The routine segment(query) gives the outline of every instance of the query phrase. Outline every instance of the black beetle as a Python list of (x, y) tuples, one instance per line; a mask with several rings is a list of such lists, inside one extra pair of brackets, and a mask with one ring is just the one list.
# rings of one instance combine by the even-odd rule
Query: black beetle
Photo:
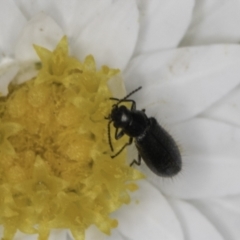
[[(156, 175), (167, 177), (171, 177), (180, 172), (182, 165), (181, 155), (178, 147), (171, 135), (159, 125), (155, 118), (152, 117), (148, 118), (145, 113), (144, 108), (142, 111), (136, 110), (136, 104), (134, 100), (128, 99), (129, 96), (141, 89), (141, 86), (122, 99), (112, 98), (109, 99), (117, 101), (117, 103), (113, 104), (111, 114), (105, 118), (109, 120), (108, 127), (108, 137), (111, 150), (113, 150), (110, 133), (110, 125), (112, 121), (115, 128), (115, 139), (118, 140), (125, 134), (129, 136), (129, 141), (114, 155), (111, 157), (113, 158), (120, 154), (126, 146), (131, 145), (134, 138), (138, 153), (138, 161), (134, 160), (130, 165), (131, 166), (134, 164), (140, 165), (142, 157), (146, 164)], [(119, 103), (129, 102), (132, 104), (130, 109)]]

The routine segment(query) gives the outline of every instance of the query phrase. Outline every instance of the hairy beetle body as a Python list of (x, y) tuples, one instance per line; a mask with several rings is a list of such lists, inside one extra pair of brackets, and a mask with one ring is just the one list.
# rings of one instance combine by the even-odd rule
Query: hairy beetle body
[[(114, 155), (111, 157), (113, 158), (120, 154), (125, 147), (129, 145), (134, 141), (138, 151), (138, 160), (133, 160), (130, 166), (134, 164), (141, 165), (141, 157), (148, 167), (157, 175), (165, 177), (170, 177), (175, 175), (181, 170), (182, 164), (181, 155), (176, 143), (170, 134), (163, 128), (159, 125), (155, 118), (152, 117), (148, 118), (144, 110), (140, 111), (136, 109), (136, 104), (134, 100), (128, 99), (128, 97), (140, 89), (142, 88), (140, 87), (135, 90), (122, 99), (111, 98), (111, 100), (117, 101), (117, 103), (113, 105), (111, 113), (106, 119), (109, 119), (108, 128), (109, 145), (113, 152), (113, 148), (110, 135), (110, 124), (113, 123), (115, 130), (115, 139), (118, 140), (124, 135), (129, 136), (129, 141)], [(130, 109), (119, 103), (130, 102), (132, 105)]]

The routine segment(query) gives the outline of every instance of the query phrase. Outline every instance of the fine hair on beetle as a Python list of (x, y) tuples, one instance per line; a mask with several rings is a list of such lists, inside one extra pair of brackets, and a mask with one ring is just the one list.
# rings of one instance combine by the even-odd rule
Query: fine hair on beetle
[[(182, 165), (181, 155), (178, 146), (173, 138), (157, 121), (154, 117), (148, 117), (145, 113), (145, 109), (139, 110), (136, 109), (136, 102), (128, 98), (143, 87), (139, 87), (121, 99), (115, 98), (111, 98), (109, 99), (117, 102), (112, 105), (111, 113), (106, 118), (108, 121), (108, 140), (111, 151), (113, 152), (114, 150), (111, 138), (111, 124), (113, 123), (115, 130), (114, 138), (118, 140), (125, 135), (129, 136), (129, 141), (122, 146), (115, 154), (110, 157), (114, 158), (117, 156), (129, 145), (134, 141), (136, 147), (138, 151), (138, 160), (134, 159), (130, 165), (130, 166), (142, 164), (141, 163), (142, 158), (146, 164), (156, 175), (166, 177), (171, 177), (180, 172)], [(129, 103), (132, 105), (128, 108), (120, 103)]]
[[(181, 154), (182, 159), (188, 156), (185, 149), (182, 146), (181, 142), (178, 138), (177, 135), (171, 127), (171, 123), (170, 125), (165, 122), (167, 121), (163, 121), (162, 120), (161, 125), (171, 136), (174, 136), (174, 140)], [(177, 179), (181, 176), (184, 175), (185, 169), (185, 167), (186, 163), (184, 161), (184, 166), (182, 166), (182, 168), (180, 172), (176, 175), (170, 176), (167, 178), (162, 178), (163, 183), (165, 181), (172, 180), (173, 182), (178, 180)], [(157, 118), (157, 114), (155, 113), (153, 113), (153, 117), (156, 118)], [(147, 109), (150, 105), (147, 105), (146, 108)], [(161, 116), (160, 117), (161, 119)], [(182, 163), (183, 165), (183, 162)]]

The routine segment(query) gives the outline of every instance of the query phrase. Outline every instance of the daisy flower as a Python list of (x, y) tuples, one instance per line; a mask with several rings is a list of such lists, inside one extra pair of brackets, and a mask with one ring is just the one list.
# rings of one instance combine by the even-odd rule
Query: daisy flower
[[(13, 114), (24, 116), (26, 97), (24, 93), (25, 86), (34, 85), (31, 81), (21, 87), (10, 82), (21, 84), (37, 75), (36, 65), (41, 57), (43, 64), (41, 69), (60, 75), (59, 68), (54, 69), (54, 63), (61, 63), (61, 56), (66, 54), (66, 45), (64, 41), (53, 51), (64, 35), (69, 39), (70, 55), (80, 60), (80, 64), (71, 58), (62, 66), (71, 68), (73, 63), (78, 72), (91, 68), (100, 75), (103, 82), (111, 78), (113, 82), (117, 82), (117, 78), (113, 78), (120, 69), (128, 93), (140, 86), (144, 88), (132, 97), (136, 100), (138, 109), (146, 109), (147, 116), (154, 116), (176, 139), (181, 149), (183, 160), (183, 171), (172, 179), (161, 178), (154, 175), (144, 164), (131, 170), (123, 170), (130, 180), (140, 178), (137, 168), (144, 173), (146, 178), (137, 182), (139, 189), (131, 194), (131, 203), (123, 206), (111, 214), (110, 219), (117, 219), (118, 223), (107, 219), (107, 228), (101, 218), (95, 226), (91, 226), (87, 229), (85, 239), (112, 239), (116, 240), (131, 239), (181, 239), (238, 239), (240, 235), (238, 225), (240, 221), (239, 200), (240, 189), (239, 184), (240, 165), (238, 159), (240, 155), (238, 144), (240, 139), (238, 102), (240, 75), (240, 47), (236, 44), (231, 44), (231, 35), (223, 41), (219, 38), (204, 42), (215, 27), (215, 23), (208, 24), (204, 33), (195, 28), (193, 15), (208, 8), (205, 3), (196, 3), (192, 0), (180, 2), (176, 0), (146, 1), (137, 0), (105, 1), (94, 0), (90, 1), (2, 1), (0, 3), (1, 30), (0, 53), (1, 58), (0, 73), (0, 88), (5, 100), (8, 92), (13, 93), (17, 87), (24, 90), (17, 94), (22, 96), (10, 106), (1, 103), (1, 114), (7, 109)], [(1, 160), (6, 168), (1, 170), (1, 185), (2, 195), (0, 207), (6, 218), (10, 216), (15, 218), (19, 215), (13, 207), (16, 202), (14, 196), (18, 196), (18, 204), (32, 205), (21, 198), (25, 190), (33, 193), (33, 184), (41, 193), (38, 198), (31, 198), (37, 213), (42, 212), (44, 202), (52, 200), (45, 187), (57, 193), (64, 203), (70, 200), (63, 194), (66, 187), (66, 182), (49, 174), (49, 169), (40, 156), (29, 155), (23, 156), (25, 167), (33, 160), (31, 181), (22, 186), (18, 181), (26, 178), (19, 166), (10, 161), (8, 154)], [(26, 125), (34, 132), (35, 127), (31, 120), (22, 118), (19, 123), (2, 123), (0, 130), (4, 145), (13, 156), (16, 152), (9, 143), (18, 144), (25, 139), (18, 138), (18, 133), (26, 131)], [(35, 220), (40, 215), (33, 214), (33, 208), (27, 208), (21, 212), (21, 221), (9, 222), (7, 230), (9, 234), (13, 234), (15, 229), (20, 229), (28, 223)], [(75, 156), (81, 144), (77, 144), (72, 149), (68, 148), (69, 139), (62, 134), (57, 141), (65, 144), (68, 156)], [(48, 239), (74, 239), (70, 232), (54, 229)], [(43, 85), (43, 90), (36, 88), (32, 99), (35, 106), (41, 104), (46, 92)], [(14, 239), (38, 239), (37, 235), (27, 235), (17, 231)], [(75, 97), (69, 93), (57, 98), (55, 92), (51, 92), (46, 96), (63, 101), (68, 97)], [(123, 97), (121, 84), (112, 88), (114, 96)], [(5, 179), (9, 179), (16, 185), (15, 189), (19, 195), (13, 195)], [(108, 108), (100, 109), (95, 118), (103, 117), (113, 104), (108, 102)], [(131, 160), (136, 157), (136, 150), (133, 145), (128, 154)], [(80, 209), (72, 207), (65, 213), (73, 216)], [(57, 213), (58, 204), (49, 206), (48, 212)], [(45, 121), (46, 114), (41, 111), (37, 113), (41, 121)], [(43, 73), (38, 79), (41, 84), (47, 81)], [(47, 239), (47, 229), (40, 229), (44, 234), (41, 239)], [(206, 13), (199, 26), (210, 18)], [(9, 135), (4, 132), (10, 125), (13, 129)], [(94, 131), (95, 125), (83, 125)], [(29, 233), (36, 233), (34, 229), (23, 229)], [(106, 233), (112, 228), (110, 237), (98, 230)], [(199, 46), (190, 46), (208, 43), (213, 45)], [(67, 111), (63, 116), (74, 116)], [(97, 66), (91, 57), (85, 57), (93, 54)], [(76, 98), (77, 105), (84, 100)], [(90, 149), (92, 145), (87, 143), (85, 149)], [(91, 142), (92, 138), (90, 134), (86, 141)], [(102, 95), (97, 102), (104, 102)], [(111, 211), (117, 207), (108, 205)], [(66, 117), (65, 126), (71, 118)], [(66, 87), (73, 83), (66, 81)], [(107, 133), (107, 125), (102, 129)], [(136, 189), (134, 184), (128, 188)], [(80, 228), (78, 237), (83, 233)], [(124, 185), (120, 185), (126, 194)], [(69, 226), (63, 223), (63, 229)], [(45, 103), (51, 104), (46, 98)], [(183, 47), (177, 48), (180, 43)], [(77, 219), (81, 225), (81, 219)], [(51, 159), (60, 160), (56, 157)]]

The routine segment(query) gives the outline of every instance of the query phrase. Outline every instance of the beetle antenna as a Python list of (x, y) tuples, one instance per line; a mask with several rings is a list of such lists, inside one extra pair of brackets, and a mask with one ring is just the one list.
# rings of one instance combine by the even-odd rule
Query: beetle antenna
[(110, 125), (112, 121), (111, 119), (108, 123), (108, 137), (109, 145), (111, 149), (111, 151), (114, 151), (111, 139), (110, 130)]
[(125, 100), (135, 93), (136, 92), (138, 91), (143, 87), (141, 86), (131, 92), (122, 99), (120, 100)]
[(124, 101), (132, 95), (141, 89), (142, 89), (142, 86), (139, 87), (131, 92), (123, 98), (119, 100), (117, 104), (115, 105), (118, 105), (122, 102)]

